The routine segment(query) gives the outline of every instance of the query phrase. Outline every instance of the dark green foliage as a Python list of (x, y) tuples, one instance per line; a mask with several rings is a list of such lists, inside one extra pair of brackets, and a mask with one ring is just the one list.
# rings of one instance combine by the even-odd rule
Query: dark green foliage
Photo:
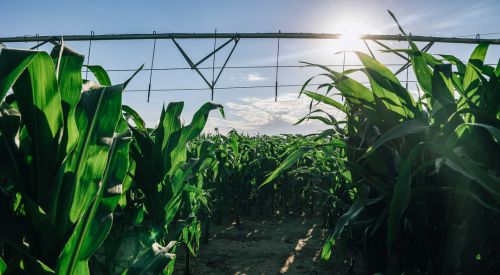
[[(306, 91), (308, 80), (302, 92), (313, 100), (322, 102), (343, 111), (346, 117), (346, 127), (321, 134), (345, 140), (347, 153), (346, 166), (351, 170), (353, 184), (357, 190), (357, 199), (338, 221), (330, 239), (324, 247), (323, 258), (329, 258), (337, 240), (346, 237), (342, 233), (347, 226), (362, 235), (360, 242), (364, 248), (365, 262), (369, 273), (385, 273), (420, 272), (426, 274), (485, 273), (494, 274), (499, 272), (499, 236), (500, 162), (498, 157), (500, 150), (498, 135), (500, 130), (499, 67), (494, 68), (483, 64), (488, 45), (478, 45), (465, 65), (449, 54), (442, 59), (423, 52), (407, 37), (411, 50), (399, 50), (409, 55), (420, 87), (424, 92), (422, 98), (415, 99), (401, 84), (389, 69), (364, 53), (355, 52), (365, 67), (361, 69), (371, 85), (366, 87), (346, 73), (336, 72), (320, 65), (313, 65), (325, 69), (329, 82), (322, 85), (329, 92), (335, 88), (346, 99), (343, 103), (316, 92)], [(298, 159), (300, 151), (294, 151), (285, 162)], [(321, 117), (331, 125), (330, 116)]]
[[(81, 69), (84, 57), (65, 47), (55, 47), (51, 55), (44, 52), (3, 49), (0, 54), (1, 111), (0, 124), (0, 160), (1, 164), (0, 185), (2, 210), (0, 219), (7, 222), (0, 233), (3, 255), (8, 267), (7, 272), (16, 273), (22, 271), (33, 274), (41, 273), (76, 274), (88, 273), (88, 260), (104, 241), (111, 225), (111, 216), (116, 205), (111, 199), (121, 197), (120, 186), (129, 165), (128, 156), (129, 137), (127, 129), (119, 127), (121, 115), (121, 97), (126, 84), (108, 86), (82, 91)], [(9, 103), (3, 98), (11, 88), (13, 93), (9, 95)]]

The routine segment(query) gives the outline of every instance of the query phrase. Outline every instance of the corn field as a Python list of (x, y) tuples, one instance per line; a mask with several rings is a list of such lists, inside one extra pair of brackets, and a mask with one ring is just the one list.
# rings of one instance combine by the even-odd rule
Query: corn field
[[(55, 46), (51, 52), (0, 48), (0, 274), (173, 274), (176, 266), (185, 265), (188, 275), (190, 257), (195, 257), (209, 241), (211, 224), (233, 223), (239, 227), (243, 217), (295, 213), (320, 216), (328, 234), (321, 251), (321, 260), (327, 262), (348, 249), (345, 260), (353, 266), (361, 261), (366, 274), (498, 274), (500, 270), (500, 95), (500, 63), (495, 67), (483, 64), (489, 45), (479, 43), (466, 63), (451, 55), (432, 55), (419, 49), (403, 29), (398, 27), (410, 46), (392, 51), (408, 55), (420, 89), (419, 95), (412, 94), (385, 65), (363, 52), (355, 52), (364, 67), (340, 72), (320, 64), (307, 64), (322, 69), (323, 84), (313, 90), (308, 79), (299, 94), (311, 100), (309, 114), (298, 122), (317, 120), (328, 126), (328, 130), (312, 135), (250, 136), (233, 131), (226, 135), (202, 133), (210, 113), (219, 111), (224, 117), (223, 106), (208, 102), (196, 112), (188, 125), (181, 122), (184, 102), (172, 102), (162, 108), (156, 128), (148, 128), (137, 111), (122, 103), (123, 92), (135, 74), (122, 84), (113, 84), (106, 70), (96, 65), (84, 66), (84, 56), (63, 45)], [(327, 105), (342, 112), (345, 118), (340, 120), (316, 103)], [(98, 82), (82, 79), (82, 68), (88, 69)], [(351, 75), (362, 73), (370, 84), (363, 84)], [(183, 253), (184, 262), (175, 261)]]

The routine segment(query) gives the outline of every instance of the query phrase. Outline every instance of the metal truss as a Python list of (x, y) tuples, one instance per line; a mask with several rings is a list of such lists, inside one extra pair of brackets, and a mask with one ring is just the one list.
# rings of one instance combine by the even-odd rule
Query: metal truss
[[(0, 47), (5, 47), (4, 43), (9, 43), (36, 42), (37, 44), (30, 49), (36, 49), (48, 43), (56, 45), (61, 45), (63, 41), (89, 41), (87, 60), (87, 65), (89, 64), (92, 44), (93, 41), (141, 40), (154, 40), (151, 61), (151, 66), (149, 69), (149, 83), (147, 91), (147, 103), (150, 100), (152, 75), (154, 67), (156, 44), (157, 39), (171, 40), (188, 64), (190, 69), (193, 70), (200, 76), (211, 91), (211, 101), (214, 97), (214, 90), (219, 79), (241, 38), (242, 39), (277, 39), (276, 63), (275, 70), (275, 102), (278, 98), (278, 88), (284, 86), (278, 84), (279, 61), (279, 55), (280, 39), (340, 39), (342, 34), (294, 33), (247, 33), (207, 33), (158, 33), (154, 32), (151, 34), (108, 34), (96, 35), (93, 31), (88, 35), (73, 35), (39, 36), (38, 34), (34, 36), (0, 37)], [(401, 35), (363, 35), (360, 38), (364, 43), (372, 57), (376, 58), (368, 42), (371, 41), (388, 51), (402, 58), (406, 62), (394, 73), (397, 75), (406, 70), (406, 82), (408, 86), (408, 69), (411, 63), (410, 59), (402, 53), (398, 52), (380, 41), (394, 41), (403, 42), (407, 39)], [(410, 34), (410, 37), (413, 42), (428, 42), (422, 49), (425, 53), (436, 43), (452, 43), (471, 44), (488, 43), (494, 45), (500, 45), (500, 39), (482, 39), (478, 34), (475, 38), (453, 37), (416, 36)], [(184, 39), (214, 39), (214, 47), (212, 51), (195, 63), (178, 41)], [(215, 75), (215, 59), (216, 53), (226, 47), (233, 45), (222, 66), (217, 66), (219, 72)], [(212, 57), (212, 79), (210, 80), (202, 71), (205, 67), (199, 66)], [(217, 48), (217, 39), (228, 39)], [(88, 73), (87, 69), (86, 78)]]

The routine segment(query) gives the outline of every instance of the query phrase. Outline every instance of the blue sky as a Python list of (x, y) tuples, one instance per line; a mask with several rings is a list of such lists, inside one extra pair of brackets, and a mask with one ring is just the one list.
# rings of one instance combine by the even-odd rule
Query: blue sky
[[(79, 34), (87, 34), (93, 31), (97, 34), (124, 33), (181, 32), (226, 32), (277, 32), (362, 33), (397, 34), (397, 30), (386, 10), (391, 9), (398, 17), (406, 30), (416, 35), (447, 36), (458, 36), (500, 32), (500, 1), (399, 1), (391, 0), (339, 1), (307, 0), (199, 1), (1, 1), (0, 6), (0, 36)], [(317, 131), (323, 126), (313, 123), (297, 126), (291, 126), (296, 120), (307, 112), (308, 101), (297, 98), (299, 87), (284, 87), (279, 90), (279, 102), (274, 102), (274, 88), (216, 90), (214, 102), (224, 104), (227, 116), (225, 120), (217, 114), (211, 115), (207, 128), (211, 130), (217, 126), (222, 132), (234, 128), (251, 134), (306, 133)], [(366, 50), (359, 42), (321, 41), (281, 40), (280, 45), (280, 65), (297, 65), (302, 61), (325, 64), (342, 64), (342, 55), (335, 52), (351, 49)], [(93, 42), (90, 63), (103, 65), (106, 69), (132, 69), (144, 64), (150, 66), (153, 41), (144, 41)], [(124, 102), (136, 108), (144, 117), (150, 126), (155, 126), (162, 104), (174, 101), (186, 101), (186, 107), (183, 115), (188, 122), (194, 111), (205, 102), (210, 100), (210, 91), (153, 91), (150, 103), (146, 103), (146, 92), (127, 92), (124, 96)], [(234, 66), (275, 65), (277, 40), (241, 40), (228, 64)], [(229, 69), (223, 72), (217, 87), (250, 86), (273, 86), (275, 79), (274, 69)], [(200, 77), (190, 70), (174, 71), (154, 71), (152, 83), (152, 89), (206, 88)], [(187, 67), (186, 63), (170, 40), (157, 41), (155, 68)], [(319, 71), (313, 69), (294, 68), (281, 68), (279, 74), (279, 84), (301, 84)], [(182, 40), (181, 44), (194, 59), (202, 58), (213, 46), (213, 40)], [(450, 53), (464, 59), (472, 52), (473, 46), (442, 44), (431, 48), (431, 53)], [(147, 89), (149, 73), (145, 71), (139, 74), (129, 88), (133, 90)], [(402, 63), (401, 59), (391, 55), (376, 52), (377, 59), (387, 63)], [(491, 46), (487, 62), (496, 63), (500, 55), (499, 46)], [(70, 46), (86, 55), (88, 48), (88, 42), (68, 42)], [(112, 82), (118, 83), (126, 79), (131, 72), (111, 72)], [(216, 65), (221, 65), (229, 49), (225, 49), (216, 55)], [(346, 56), (346, 64), (360, 64), (349, 52)], [(19, 43), (6, 46), (23, 48), (33, 46), (29, 43)], [(407, 47), (402, 43), (393, 42), (390, 47)], [(481, 36), (485, 38), (500, 37), (500, 34)], [(211, 70), (205, 70), (206, 75), (211, 79)], [(207, 60), (206, 66), (211, 66), (211, 60)], [(402, 80), (406, 80), (406, 74), (401, 74)], [(414, 84), (410, 83), (410, 89), (414, 89)], [(397, 65), (390, 68), (397, 71)], [(408, 80), (414, 80), (411, 73)]]

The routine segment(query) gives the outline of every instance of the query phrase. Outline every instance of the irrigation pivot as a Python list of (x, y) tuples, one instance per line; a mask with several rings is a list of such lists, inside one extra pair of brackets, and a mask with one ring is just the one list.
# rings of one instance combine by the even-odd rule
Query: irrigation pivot
[[(95, 34), (94, 32), (84, 35), (48, 35), (42, 36), (38, 35), (30, 36), (0, 37), (0, 43), (21, 43), (34, 42), (38, 43), (31, 49), (38, 49), (38, 47), (48, 43), (56, 45), (60, 44), (63, 39), (66, 41), (89, 41), (87, 60), (87, 65), (90, 57), (92, 41), (117, 41), (140, 40), (153, 40), (154, 43), (151, 62), (150, 73), (149, 84), (147, 90), (147, 103), (150, 99), (151, 92), (155, 90), (151, 88), (154, 57), (155, 46), (157, 40), (171, 40), (174, 44), (184, 59), (191, 70), (195, 71), (205, 84), (207, 89), (211, 91), (211, 100), (214, 100), (214, 90), (228, 88), (224, 87), (216, 86), (221, 75), (226, 68), (232, 68), (227, 64), (241, 39), (272, 39), (277, 40), (276, 65), (272, 66), (275, 70), (274, 99), (278, 101), (278, 88), (283, 86), (278, 83), (278, 72), (280, 67), (279, 60), (279, 39), (312, 40), (333, 40), (342, 39), (343, 34), (327, 33), (287, 33), (281, 32), (255, 33), (156, 33), (156, 32), (145, 34)], [(473, 44), (486, 43), (492, 45), (500, 45), (500, 38), (484, 39), (478, 34), (474, 38), (458, 37), (441, 37), (413, 35), (409, 34), (413, 42), (425, 42), (428, 44), (422, 49), (425, 53), (434, 45), (438, 43)], [(192, 58), (181, 45), (178, 40), (184, 40), (186, 39), (213, 39), (215, 46), (217, 39), (222, 39), (226, 41), (214, 49), (208, 54), (198, 61), (192, 60)], [(391, 51), (405, 61), (395, 73), (396, 75), (406, 70), (410, 67), (410, 61), (406, 56), (392, 49), (382, 42), (389, 41), (405, 42), (406, 38), (402, 35), (378, 35), (366, 34), (359, 37), (364, 43), (371, 54), (374, 58), (373, 52), (368, 43), (370, 41), (387, 50)], [(231, 48), (222, 66), (218, 67), (219, 72), (215, 74), (216, 67), (214, 62), (215, 54), (227, 46)], [(204, 67), (199, 66), (205, 61), (212, 57), (212, 80), (210, 81), (202, 71)], [(342, 67), (346, 66), (344, 52), (344, 61)], [(87, 77), (88, 71), (84, 71)], [(166, 91), (169, 89), (160, 89)]]
[[(0, 43), (29, 42), (36, 42), (49, 40), (55, 37), (64, 37), (64, 41), (80, 41), (97, 40), (102, 41), (125, 40), (163, 39), (225, 39), (230, 39), (236, 37), (243, 39), (334, 39), (340, 39), (343, 34), (315, 33), (285, 33), (280, 33), (172, 33), (140, 34), (110, 34), (92, 35), (88, 34), (84, 35), (64, 35), (28, 36), (0, 37)], [(500, 44), (500, 39), (485, 39), (478, 37), (474, 38), (452, 37), (446, 37), (424, 36), (412, 35), (412, 40), (416, 42), (434, 42), (449, 43), (478, 44), (484, 42), (491, 44)], [(367, 34), (361, 36), (360, 39), (365, 40), (390, 41), (406, 41), (402, 35), (377, 35)]]

